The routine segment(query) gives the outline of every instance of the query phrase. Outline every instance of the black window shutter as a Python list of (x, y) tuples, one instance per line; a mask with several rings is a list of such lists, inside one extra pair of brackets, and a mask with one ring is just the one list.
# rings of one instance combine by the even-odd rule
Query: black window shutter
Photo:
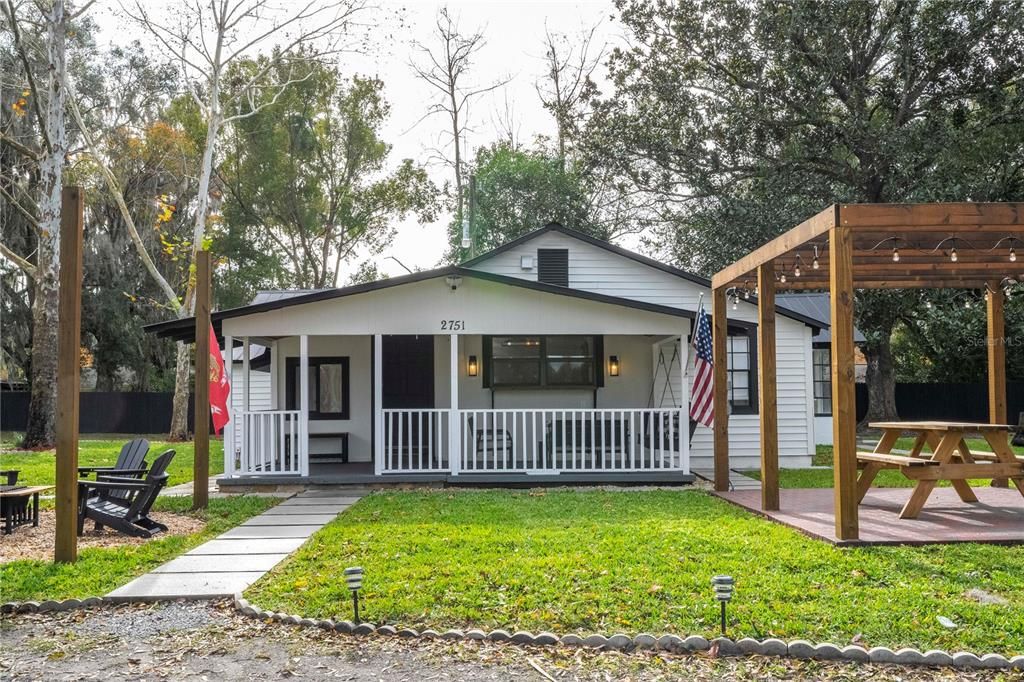
[(537, 262), (538, 282), (565, 287), (569, 287), (568, 260), (568, 249), (537, 249)]

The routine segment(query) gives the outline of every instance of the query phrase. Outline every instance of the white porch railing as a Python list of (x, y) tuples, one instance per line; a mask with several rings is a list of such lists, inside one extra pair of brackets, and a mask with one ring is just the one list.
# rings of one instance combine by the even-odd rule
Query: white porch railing
[(450, 409), (384, 409), (383, 414), (383, 427), (382, 472), (387, 473), (410, 473), (445, 472), (451, 470), (450, 450), (451, 444), (449, 419)]
[(505, 472), (514, 473), (686, 471), (688, 465), (684, 439), (688, 438), (688, 423), (681, 409), (528, 409), (460, 410), (456, 412), (455, 446), (460, 452), (454, 468), (450, 456), (449, 410), (384, 409), (383, 473), (451, 472), (464, 474)]
[(302, 473), (302, 454), (305, 448), (300, 411), (271, 411), (239, 412), (235, 415), (238, 420), (236, 441), (239, 445), (235, 456), (233, 473), (237, 475), (274, 475)]

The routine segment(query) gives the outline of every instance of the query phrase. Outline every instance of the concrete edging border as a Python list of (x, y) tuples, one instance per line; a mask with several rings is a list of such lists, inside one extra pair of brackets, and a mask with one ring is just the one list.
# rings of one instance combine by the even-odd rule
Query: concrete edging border
[(451, 629), (440, 632), (429, 629), (421, 631), (387, 625), (377, 626), (367, 623), (355, 624), (351, 621), (309, 618), (259, 609), (237, 593), (233, 599), (234, 608), (243, 615), (261, 620), (359, 635), (374, 635), (443, 640), (484, 640), (522, 645), (546, 646), (557, 645), (626, 651), (637, 650), (659, 650), (674, 653), (692, 653), (709, 650), (716, 645), (720, 656), (763, 655), (801, 659), (832, 660), (908, 665), (946, 666), (955, 668), (1024, 670), (1024, 654), (1007, 659), (1004, 655), (991, 653), (980, 656), (967, 652), (950, 653), (939, 650), (920, 651), (912, 648), (903, 648), (895, 651), (886, 647), (865, 648), (852, 645), (842, 647), (827, 643), (816, 644), (799, 639), (789, 642), (772, 638), (761, 640), (743, 638), (736, 641), (722, 637), (710, 640), (699, 635), (684, 637), (668, 634), (659, 637), (644, 632), (631, 637), (621, 633), (608, 636), (597, 634), (582, 636), (575, 634), (559, 635), (548, 632), (534, 634), (524, 631), (511, 632), (499, 629), (488, 632), (478, 629), (463, 630)]

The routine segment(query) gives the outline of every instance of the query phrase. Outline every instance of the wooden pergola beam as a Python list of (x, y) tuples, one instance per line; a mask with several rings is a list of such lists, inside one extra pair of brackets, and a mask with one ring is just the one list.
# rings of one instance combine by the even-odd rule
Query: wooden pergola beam
[(833, 205), (812, 217), (775, 239), (750, 253), (714, 275), (712, 279), (712, 289), (729, 286), (735, 280), (740, 280), (761, 265), (779, 257), (815, 238), (825, 234), (838, 223), (838, 206)]
[(891, 227), (904, 230), (920, 227), (931, 227), (938, 231), (943, 229), (952, 230), (962, 227), (995, 226), (1018, 226), (1024, 223), (1024, 203), (1000, 202), (947, 202), (943, 203), (909, 204), (843, 204), (840, 208), (840, 224), (851, 227)]
[(729, 490), (728, 400), (727, 387), (727, 340), (728, 326), (726, 293), (724, 288), (720, 287), (711, 290), (712, 306), (713, 388), (713, 415), (714, 487), (716, 491), (724, 492)]
[(852, 245), (851, 228), (839, 225), (830, 232), (830, 287), (832, 296), (831, 315), (831, 364), (833, 415), (833, 450), (835, 529), (836, 537), (842, 540), (850, 540), (859, 538), (859, 524), (857, 484), (856, 433), (855, 359), (853, 312), (854, 314), (854, 292), (852, 266)]
[[(1004, 295), (998, 281), (992, 281), (989, 286), (986, 308), (987, 314), (987, 328), (986, 339), (987, 345), (989, 422), (995, 424), (1008, 424), (1005, 346), (1005, 306)], [(1009, 483), (1008, 479), (993, 479), (992, 485), (998, 487), (1008, 487)]]
[(779, 455), (777, 401), (775, 297), (774, 261), (769, 261), (759, 266), (757, 271), (758, 291), (758, 361), (759, 380), (758, 387), (759, 399), (760, 445), (762, 510), (778, 510), (780, 506), (779, 487)]

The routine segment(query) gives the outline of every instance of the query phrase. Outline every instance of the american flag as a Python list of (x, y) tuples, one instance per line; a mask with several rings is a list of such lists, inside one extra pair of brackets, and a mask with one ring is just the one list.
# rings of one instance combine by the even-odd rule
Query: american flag
[(691, 396), (690, 417), (704, 426), (711, 427), (714, 422), (713, 390), (714, 386), (712, 336), (709, 318), (702, 303), (696, 317), (696, 331), (693, 338), (693, 344), (696, 352), (695, 359), (695, 378)]

